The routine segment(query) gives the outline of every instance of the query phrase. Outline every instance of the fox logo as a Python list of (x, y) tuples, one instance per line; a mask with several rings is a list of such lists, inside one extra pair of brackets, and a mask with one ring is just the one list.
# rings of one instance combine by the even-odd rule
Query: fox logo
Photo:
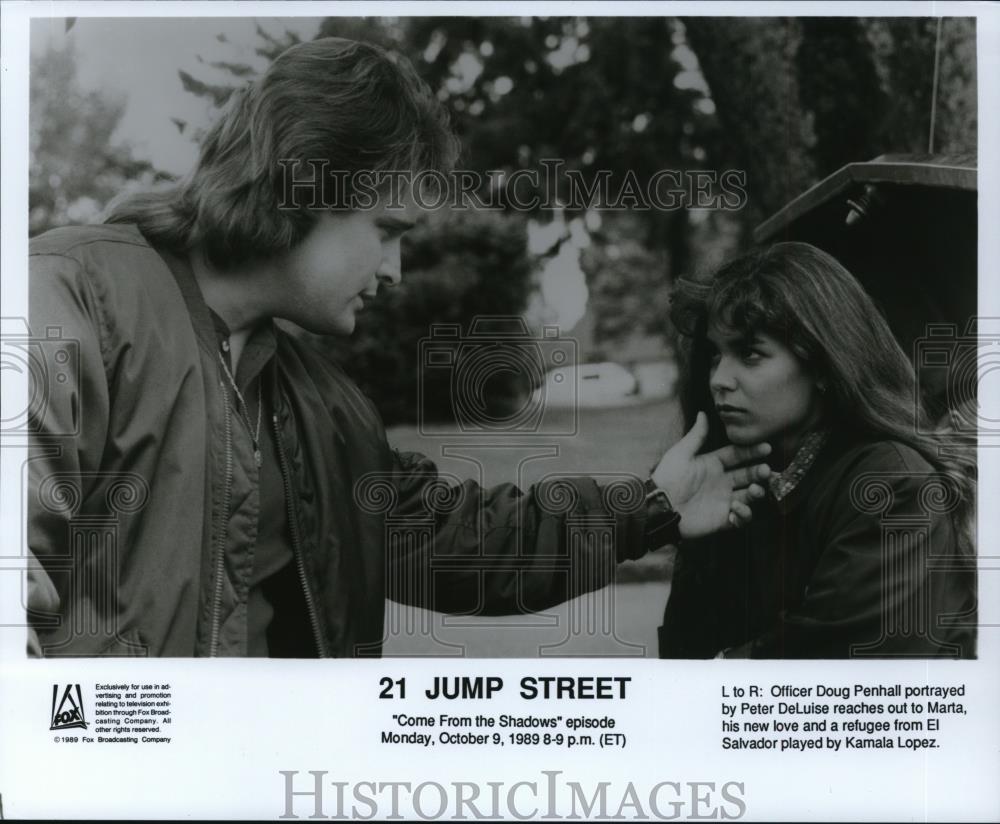
[(53, 685), (51, 720), (50, 730), (59, 730), (75, 728), (87, 729), (87, 724), (84, 714), (84, 707), (79, 684), (66, 684), (60, 700), (59, 695), (59, 685)]

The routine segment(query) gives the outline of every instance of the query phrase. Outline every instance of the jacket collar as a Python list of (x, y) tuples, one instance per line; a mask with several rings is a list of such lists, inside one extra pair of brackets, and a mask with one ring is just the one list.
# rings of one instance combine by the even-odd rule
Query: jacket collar
[(218, 349), (218, 338), (211, 311), (205, 302), (196, 278), (187, 259), (168, 250), (154, 247), (173, 275), (187, 307), (196, 336), (203, 345), (213, 352)]
[(792, 460), (782, 472), (771, 475), (768, 480), (769, 489), (776, 500), (780, 502), (795, 490), (815, 461), (817, 457), (829, 438), (830, 432), (824, 429), (811, 432), (803, 440)]
[[(188, 259), (168, 250), (155, 248), (173, 275), (187, 307), (195, 333), (201, 344), (214, 353), (219, 351), (221, 341), (229, 337), (230, 332), (224, 320), (205, 303), (202, 291)], [(244, 350), (236, 377), (239, 384), (244, 384), (254, 377), (272, 358), (276, 350), (276, 342), (273, 320), (258, 328), (251, 337)]]

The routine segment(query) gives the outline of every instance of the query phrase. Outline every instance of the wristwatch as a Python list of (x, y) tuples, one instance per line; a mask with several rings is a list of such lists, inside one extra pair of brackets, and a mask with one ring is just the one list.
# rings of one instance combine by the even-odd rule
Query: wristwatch
[(665, 491), (658, 487), (652, 479), (648, 478), (644, 484), (645, 499), (647, 510), (645, 537), (644, 543), (648, 552), (670, 544), (677, 545), (680, 541), (680, 531), (679, 524), (682, 517), (673, 507)]

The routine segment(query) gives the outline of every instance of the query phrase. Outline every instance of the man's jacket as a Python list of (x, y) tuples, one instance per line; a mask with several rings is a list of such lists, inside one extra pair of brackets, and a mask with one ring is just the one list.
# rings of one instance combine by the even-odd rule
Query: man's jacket
[[(255, 526), (234, 516), (233, 418), (206, 307), (194, 281), (182, 282), (133, 226), (98, 226), (54, 230), (32, 240), (30, 267), (31, 338), (26, 348), (34, 362), (31, 457), (28, 466), (28, 544), (59, 592), (59, 614), (32, 616), (45, 655), (246, 655), (247, 564)], [(281, 464), (290, 539), (312, 631), (312, 648), (321, 656), (379, 655), (386, 597), (439, 611), (496, 614), (539, 610), (610, 582), (616, 561), (641, 555), (646, 514), (638, 478), (603, 488), (588, 479), (548, 482), (523, 493), (510, 484), (484, 490), (474, 483), (448, 484), (428, 459), (391, 450), (376, 410), (342, 371), (304, 343), (278, 329), (272, 380), (274, 412), (270, 425)], [(606, 540), (580, 540), (579, 524), (590, 524)]]

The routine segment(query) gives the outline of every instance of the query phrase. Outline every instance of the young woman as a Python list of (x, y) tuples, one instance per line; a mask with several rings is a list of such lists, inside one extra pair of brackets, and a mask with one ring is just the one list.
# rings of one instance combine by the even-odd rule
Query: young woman
[(711, 430), (706, 446), (766, 442), (772, 446), (767, 496), (753, 505), (753, 521), (745, 528), (681, 545), (660, 639), (662, 657), (840, 658), (874, 656), (975, 656), (975, 567), (972, 535), (974, 482), (966, 468), (943, 456), (920, 419), (914, 370), (872, 301), (852, 275), (827, 253), (803, 243), (783, 243), (746, 255), (724, 266), (707, 283), (683, 282), (676, 291), (671, 316), (683, 339), (686, 415), (707, 412)]

